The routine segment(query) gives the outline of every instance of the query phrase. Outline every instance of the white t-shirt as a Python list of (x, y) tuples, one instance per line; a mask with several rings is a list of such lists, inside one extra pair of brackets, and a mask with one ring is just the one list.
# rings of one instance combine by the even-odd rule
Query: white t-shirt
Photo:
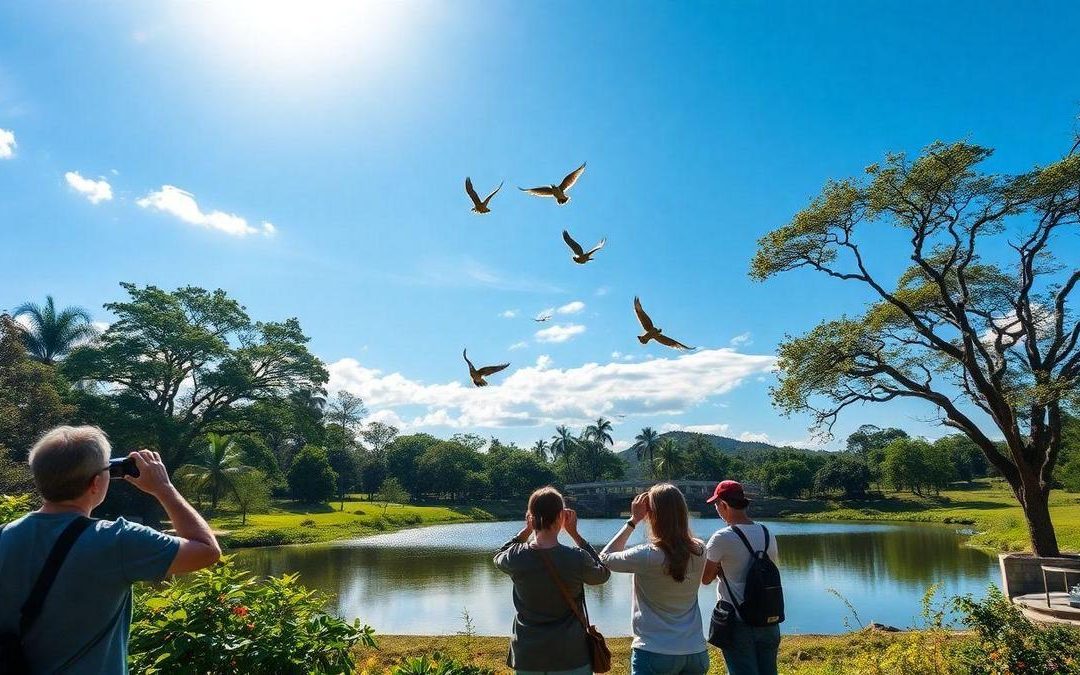
[(633, 573), (632, 617), (633, 647), (651, 652), (670, 655), (683, 655), (696, 654), (706, 650), (698, 599), (698, 591), (705, 562), (705, 554), (691, 555), (683, 582), (676, 581), (664, 571), (665, 554), (653, 544), (646, 543), (619, 552), (601, 553), (601, 559), (612, 572)]
[[(746, 575), (752, 559), (751, 555), (737, 534), (728, 526), (714, 533), (710, 538), (706, 546), (706, 556), (709, 561), (720, 563), (723, 573), (738, 601), (730, 597), (723, 579), (717, 578), (718, 598), (729, 602), (736, 606), (742, 602)], [(755, 523), (747, 525), (737, 525), (755, 551), (762, 551), (765, 546), (765, 533), (762, 525)], [(776, 538), (769, 532), (768, 555), (773, 562), (778, 564)]]

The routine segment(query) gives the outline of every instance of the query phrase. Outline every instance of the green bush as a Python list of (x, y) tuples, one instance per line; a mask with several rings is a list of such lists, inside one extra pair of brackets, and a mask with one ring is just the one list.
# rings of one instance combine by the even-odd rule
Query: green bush
[(30, 509), (31, 504), (29, 495), (0, 495), (0, 524), (4, 524), (12, 521), (26, 514)]
[(1018, 608), (995, 587), (991, 586), (985, 600), (977, 601), (970, 597), (955, 599), (956, 608), (962, 613), (962, 623), (972, 630), (976, 639), (962, 646), (958, 655), (965, 668), (964, 672), (974, 675), (1002, 675), (1008, 673), (1023, 673), (1031, 675), (1063, 675), (1080, 673), (1080, 630), (1060, 625), (1038, 626), (1027, 619)]
[(326, 502), (336, 494), (338, 476), (331, 466), (325, 450), (316, 446), (306, 445), (294, 459), (288, 475), (288, 482), (291, 496), (298, 501), (311, 504), (318, 504)]
[(408, 658), (393, 669), (392, 675), (494, 675), (494, 670), (456, 661), (436, 651), (430, 658), (426, 656)]
[(189, 674), (248, 673), (302, 674), (315, 673), (351, 674), (355, 668), (352, 651), (356, 645), (375, 647), (372, 629), (357, 621), (350, 623), (324, 613), (325, 597), (300, 585), (295, 574), (258, 581), (248, 572), (237, 569), (228, 558), (219, 565), (156, 587), (139, 587), (134, 608), (128, 660), (132, 672)]
[(223, 535), (218, 539), (225, 548), (238, 548), (276, 546), (280, 545), (314, 543), (319, 540), (318, 533), (314, 532), (312, 528), (290, 527), (278, 528), (265, 527), (261, 528), (252, 528), (240, 530)]

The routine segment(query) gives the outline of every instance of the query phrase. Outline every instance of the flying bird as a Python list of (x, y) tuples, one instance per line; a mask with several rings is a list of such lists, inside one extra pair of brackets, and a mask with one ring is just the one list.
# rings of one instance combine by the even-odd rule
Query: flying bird
[(600, 240), (597, 245), (587, 252), (584, 251), (580, 244), (572, 238), (568, 231), (564, 230), (562, 234), (565, 242), (574, 253), (571, 257), (573, 261), (579, 264), (584, 264), (592, 260), (592, 256), (606, 245), (606, 238)]
[(566, 193), (576, 182), (585, 169), (585, 162), (582, 165), (563, 178), (560, 184), (530, 188), (518, 188), (521, 190), (535, 196), (544, 197), (554, 197), (559, 205), (565, 204), (571, 199)]
[(488, 386), (484, 378), (499, 372), (509, 367), (510, 363), (505, 363), (500, 365), (486, 366), (478, 369), (474, 367), (473, 363), (467, 358), (467, 348), (463, 352), (463, 358), (468, 365), (471, 379), (474, 385), (478, 387)]
[(552, 318), (552, 314), (546, 313), (548, 314), (543, 314), (539, 315), (533, 319), (536, 322), (544, 322), (548, 321)]
[(661, 344), (679, 350), (691, 350), (695, 349), (662, 334), (662, 329), (656, 327), (649, 316), (643, 309), (638, 297), (634, 297), (634, 309), (638, 319), (645, 332), (637, 338), (642, 345), (646, 344), (651, 340), (655, 340)]
[(473, 207), (470, 211), (480, 214), (490, 213), (490, 209), (488, 205), (492, 198), (502, 187), (502, 183), (483, 200), (480, 199), (473, 186), (471, 178), (467, 177), (465, 181), (465, 188), (468, 195), (473, 203)]

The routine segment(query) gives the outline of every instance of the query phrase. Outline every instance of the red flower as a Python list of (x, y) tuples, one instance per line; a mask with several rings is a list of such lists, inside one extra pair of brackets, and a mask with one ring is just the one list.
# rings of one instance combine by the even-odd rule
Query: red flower
[(244, 617), (248, 615), (249, 611), (246, 607), (242, 605), (237, 606), (233, 607), (232, 611), (236, 616), (240, 617)]

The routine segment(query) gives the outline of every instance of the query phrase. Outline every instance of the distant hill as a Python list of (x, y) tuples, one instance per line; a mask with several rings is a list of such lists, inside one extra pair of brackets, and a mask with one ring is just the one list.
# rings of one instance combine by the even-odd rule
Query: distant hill
[[(780, 450), (780, 447), (768, 443), (752, 441), (745, 441), (723, 436), (708, 434), (699, 434), (683, 431), (670, 431), (660, 435), (660, 439), (671, 438), (677, 443), (683, 444), (696, 435), (701, 435), (711, 442), (717, 449), (724, 453), (746, 457), (766, 452)], [(640, 464), (633, 448), (629, 448), (616, 454), (628, 464), (627, 477), (640, 477)]]

